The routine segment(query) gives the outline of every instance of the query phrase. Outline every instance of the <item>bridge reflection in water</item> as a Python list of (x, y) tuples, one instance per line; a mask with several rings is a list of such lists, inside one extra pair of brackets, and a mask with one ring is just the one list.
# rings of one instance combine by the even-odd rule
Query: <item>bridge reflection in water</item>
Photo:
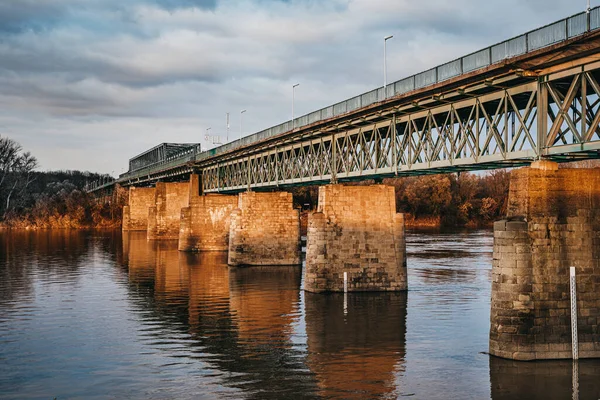
[[(406, 354), (413, 350), (413, 358), (427, 356), (418, 345), (407, 343), (407, 313), (409, 292), (385, 293), (316, 294), (301, 292), (301, 267), (268, 267), (228, 268), (225, 254), (220, 252), (193, 254), (179, 252), (175, 241), (147, 241), (144, 232), (123, 234), (123, 262), (128, 272), (131, 295), (147, 314), (142, 340), (182, 362), (214, 381), (222, 388), (210, 392), (218, 397), (277, 398), (395, 398), (413, 394), (444, 398), (443, 393), (429, 393), (426, 388), (406, 380), (412, 364)], [(490, 396), (496, 400), (525, 398), (529, 399), (572, 398), (572, 366), (571, 361), (517, 362), (489, 357)], [(579, 398), (596, 398), (600, 391), (600, 364), (593, 360), (579, 362)], [(416, 267), (414, 276), (435, 288), (437, 280), (429, 281), (422, 270)], [(459, 276), (443, 274), (445, 280), (465, 279), (470, 283), (475, 283), (471, 275)], [(417, 299), (412, 308), (419, 311), (419, 303), (426, 299), (418, 292), (412, 292)], [(448, 393), (465, 393), (469, 388), (452, 387)], [(206, 380), (198, 380), (198, 393), (205, 391)], [(436, 377), (418, 377), (413, 374), (411, 379), (426, 382)], [(445, 343), (440, 341), (437, 345), (442, 355)], [(444, 299), (437, 288), (437, 296)]]
[(396, 292), (394, 293), (353, 293), (344, 298), (344, 294), (325, 294), (306, 293), (306, 332), (308, 340), (308, 349), (307, 364), (316, 377), (320, 395), (325, 397), (354, 398), (395, 398), (402, 394), (396, 386), (396, 379), (404, 370), (404, 362), (406, 350), (406, 334), (407, 292)]
[[(191, 336), (188, 349), (181, 354), (206, 362), (206, 367), (222, 379), (222, 384), (258, 398), (289, 396), (359, 398), (369, 398), (398, 394), (396, 378), (404, 369), (407, 293), (352, 294), (345, 303), (343, 295), (317, 295), (301, 292), (301, 267), (271, 267), (227, 268), (226, 253), (214, 252), (194, 254), (178, 252), (176, 242), (149, 242), (143, 233), (131, 232), (123, 236), (123, 254), (128, 268), (130, 285), (149, 296), (145, 305), (164, 323), (177, 324)], [(170, 338), (155, 337), (150, 334), (152, 341), (169, 342)]]

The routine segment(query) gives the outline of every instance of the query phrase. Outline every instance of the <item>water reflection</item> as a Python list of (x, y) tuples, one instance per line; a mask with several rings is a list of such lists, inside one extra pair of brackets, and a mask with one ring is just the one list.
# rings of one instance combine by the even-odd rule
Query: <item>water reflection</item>
[[(178, 252), (174, 241), (147, 241), (145, 233), (61, 231), (0, 232), (0, 398), (195, 398), (389, 398), (448, 399), (571, 398), (571, 363), (516, 363), (480, 354), (488, 349), (491, 235), (484, 231), (457, 235), (410, 233), (407, 237), (410, 291), (406, 294), (361, 294), (341, 295), (303, 294), (300, 267), (228, 268), (225, 253), (189, 254)], [(579, 364), (579, 399), (600, 399), (600, 361), (584, 361)]]
[(530, 400), (565, 399), (588, 399), (595, 400), (600, 398), (600, 363), (596, 360), (580, 360), (577, 367), (578, 371), (575, 375), (576, 387), (575, 392), (578, 392), (578, 396), (573, 396), (574, 389), (573, 380), (573, 364), (571, 360), (558, 361), (518, 362), (494, 357), (490, 357), (490, 365), (491, 391), (493, 400), (524, 399)]
[[(152, 320), (157, 323), (154, 316), (159, 315), (161, 322), (169, 321), (168, 327), (183, 326), (191, 341), (186, 342), (187, 357), (204, 361), (206, 366), (224, 385), (241, 390), (251, 398), (277, 398), (289, 396), (310, 397), (314, 389), (310, 374), (304, 364), (302, 347), (293, 342), (294, 324), (300, 319), (301, 311), (299, 307), (301, 274), (300, 267), (272, 267), (228, 268), (226, 253), (215, 252), (192, 254), (179, 252), (175, 242), (150, 242), (132, 231), (124, 242), (124, 251), (127, 255), (130, 283), (137, 289), (144, 286), (152, 290), (142, 292), (151, 297), (144, 304), (151, 306)], [(145, 331), (144, 339), (163, 345), (167, 344), (164, 330), (154, 328)]]
[(344, 294), (321, 294), (305, 293), (306, 309), (306, 330), (308, 341), (308, 365), (315, 374), (318, 382), (320, 395), (329, 398), (391, 398), (399, 396), (400, 392), (396, 385), (396, 375), (404, 371), (404, 361), (406, 349), (406, 338), (407, 293), (353, 293), (344, 298)]

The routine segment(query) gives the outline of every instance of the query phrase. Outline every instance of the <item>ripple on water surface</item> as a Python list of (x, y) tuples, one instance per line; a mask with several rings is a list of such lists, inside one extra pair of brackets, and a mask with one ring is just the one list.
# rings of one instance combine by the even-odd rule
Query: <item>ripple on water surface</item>
[[(301, 267), (228, 268), (224, 253), (185, 254), (177, 251), (176, 242), (146, 241), (145, 233), (37, 232), (0, 232), (0, 398), (36, 398), (174, 398), (358, 398), (497, 398), (564, 398), (571, 395), (571, 363), (517, 363), (491, 358), (479, 352), (487, 351), (492, 235), (490, 231), (462, 232), (408, 232), (409, 293), (304, 294)], [(600, 364), (593, 361), (580, 363), (580, 398), (600, 398)]]

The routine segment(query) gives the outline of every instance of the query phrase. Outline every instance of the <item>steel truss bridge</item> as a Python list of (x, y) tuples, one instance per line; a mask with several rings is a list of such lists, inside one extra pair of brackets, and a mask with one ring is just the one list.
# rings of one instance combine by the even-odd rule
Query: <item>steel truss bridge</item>
[(362, 179), (379, 179), (387, 177), (500, 168), (524, 165), (541, 158), (563, 161), (600, 158), (600, 9), (596, 8), (501, 43), (393, 84), (307, 115), (292, 121), (205, 152), (189, 152), (122, 175), (117, 181), (99, 186), (105, 187), (118, 183), (124, 186), (150, 184), (159, 180), (183, 180), (193, 172), (202, 174), (203, 192), (232, 192), (250, 189)]

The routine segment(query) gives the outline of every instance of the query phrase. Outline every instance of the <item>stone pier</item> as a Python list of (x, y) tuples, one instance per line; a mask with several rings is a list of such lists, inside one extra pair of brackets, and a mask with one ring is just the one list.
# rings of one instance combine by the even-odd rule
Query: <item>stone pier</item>
[(327, 185), (319, 188), (318, 211), (309, 216), (305, 276), (305, 290), (311, 292), (344, 291), (344, 271), (348, 276), (347, 291), (398, 291), (407, 289), (407, 277), (403, 214), (396, 213), (395, 195), (393, 187), (384, 185), (358, 186)]
[(233, 266), (254, 265), (300, 265), (300, 235), (299, 212), (293, 208), (292, 194), (284, 192), (261, 193), (257, 192), (247, 192), (239, 194), (238, 207), (231, 214), (228, 263)]
[(229, 247), (230, 216), (232, 212), (238, 205), (238, 195), (232, 195), (211, 194), (199, 196), (199, 175), (190, 175), (190, 188), (189, 207), (181, 208), (181, 216), (179, 236), (179, 250), (191, 252), (210, 251), (227, 251)]
[(181, 209), (189, 205), (189, 182), (177, 183), (172, 183), (158, 182), (156, 185), (154, 205), (148, 208), (148, 228), (147, 237), (149, 240), (160, 239), (179, 239)]
[(542, 161), (511, 172), (511, 178), (507, 219), (496, 223), (494, 227), (494, 244), (490, 339), (490, 354), (514, 360), (567, 359), (572, 357), (569, 272), (570, 267), (576, 267), (579, 353), (580, 358), (600, 358), (600, 169), (558, 169), (555, 163)]
[(123, 207), (123, 214), (122, 231), (145, 231), (148, 226), (148, 209), (155, 205), (155, 188), (142, 188), (130, 187), (129, 192), (128, 205)]

